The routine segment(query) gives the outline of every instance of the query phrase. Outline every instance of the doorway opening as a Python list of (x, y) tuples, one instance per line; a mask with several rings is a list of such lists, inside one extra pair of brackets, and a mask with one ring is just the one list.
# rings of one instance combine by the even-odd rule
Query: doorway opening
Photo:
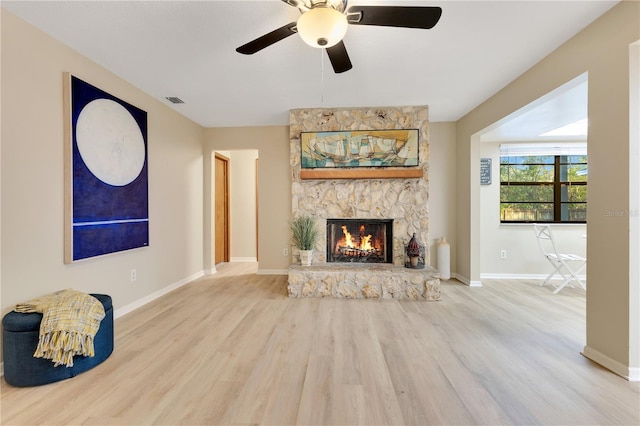
[(224, 262), (255, 262), (258, 258), (258, 150), (227, 150), (223, 151), (215, 151), (215, 238), (215, 265)]
[[(555, 169), (551, 167), (534, 165), (550, 159), (583, 159), (586, 163), (588, 154), (587, 137), (588, 74), (584, 73), (502, 119), (475, 135), (476, 141), (474, 150), (479, 165), (481, 159), (490, 164), (490, 179), (479, 183), (477, 205), (473, 210), (480, 213), (476, 218), (479, 246), (480, 279), (545, 279), (549, 272), (549, 263), (539, 250), (530, 250), (537, 245), (532, 224), (526, 222), (549, 221), (542, 216), (510, 218), (511, 224), (501, 215), (503, 206), (522, 211), (542, 208), (544, 200), (551, 207), (563, 206), (564, 198), (553, 192), (549, 194), (549, 177), (537, 172), (544, 169), (550, 177), (559, 170), (572, 177), (578, 166), (569, 164)], [(562, 219), (563, 223), (554, 223), (554, 236), (564, 251), (586, 257), (586, 241), (587, 227), (586, 220), (568, 224), (569, 220)], [(589, 166), (585, 165), (570, 179), (561, 179), (562, 172), (557, 178), (563, 181), (577, 182), (570, 193), (577, 200), (575, 188), (587, 188)], [(505, 182), (517, 181), (514, 187), (505, 186)], [(519, 161), (523, 162), (514, 166), (509, 164)], [(552, 221), (560, 222), (559, 218)]]

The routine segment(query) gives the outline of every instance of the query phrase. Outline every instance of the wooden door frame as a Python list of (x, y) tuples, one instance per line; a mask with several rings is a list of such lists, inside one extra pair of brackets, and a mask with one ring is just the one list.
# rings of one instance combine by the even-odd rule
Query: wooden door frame
[[(230, 262), (230, 240), (229, 236), (230, 232), (229, 196), (229, 167), (230, 159), (216, 152), (215, 155), (214, 165), (216, 164), (215, 160), (219, 160), (225, 163), (224, 186), (225, 189), (224, 194), (224, 207), (223, 212), (225, 219), (225, 229), (221, 230), (223, 231), (224, 245), (223, 262)], [(217, 241), (218, 230), (216, 226), (214, 241)], [(216, 264), (216, 257), (219, 253), (214, 253), (214, 264)], [(216, 208), (214, 202), (214, 218), (216, 213)], [(217, 179), (217, 174), (214, 173), (215, 179)], [(214, 198), (217, 199), (217, 193)], [(214, 188), (218, 185), (214, 184)], [(216, 245), (214, 244), (214, 249)]]
[(259, 175), (258, 177), (259, 171), (259, 158), (256, 158), (255, 163), (255, 197), (256, 209), (255, 213), (256, 229), (256, 261), (260, 260), (259, 259), (259, 194), (258, 189)]

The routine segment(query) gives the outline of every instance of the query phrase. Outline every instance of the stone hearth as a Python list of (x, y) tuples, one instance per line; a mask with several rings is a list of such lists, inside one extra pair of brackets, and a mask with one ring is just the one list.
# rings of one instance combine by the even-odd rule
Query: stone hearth
[(399, 266), (387, 264), (357, 264), (323, 263), (309, 266), (291, 265), (289, 270), (288, 289), (289, 297), (329, 297), (359, 299), (365, 298), (372, 299), (402, 299), (435, 301), (441, 298), (439, 272), (429, 266), (424, 269), (411, 269)]

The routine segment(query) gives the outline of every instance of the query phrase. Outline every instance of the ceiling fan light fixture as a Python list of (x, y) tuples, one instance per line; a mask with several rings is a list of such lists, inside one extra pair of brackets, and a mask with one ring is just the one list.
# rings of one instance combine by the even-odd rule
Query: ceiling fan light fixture
[(308, 45), (318, 48), (327, 48), (335, 45), (343, 39), (347, 31), (348, 25), (347, 16), (335, 9), (328, 7), (317, 7), (302, 14), (297, 22), (297, 30), (301, 37)]

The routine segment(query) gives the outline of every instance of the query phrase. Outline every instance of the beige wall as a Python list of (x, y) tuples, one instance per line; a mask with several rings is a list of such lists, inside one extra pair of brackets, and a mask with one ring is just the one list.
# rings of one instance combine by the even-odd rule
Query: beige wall
[(429, 231), (431, 248), (431, 265), (437, 268), (437, 243), (443, 236), (450, 244), (450, 272), (454, 275), (457, 271), (456, 248), (457, 232), (454, 212), (456, 211), (456, 195), (457, 191), (456, 176), (457, 172), (456, 149), (456, 126), (454, 122), (431, 122), (429, 128), (430, 155), (429, 160), (429, 186), (430, 190), (429, 209), (429, 219), (430, 227)]
[(639, 285), (629, 280), (629, 216), (607, 216), (606, 211), (629, 212), (629, 45), (640, 38), (640, 2), (623, 1), (516, 80), (457, 122), (458, 210), (457, 270), (471, 281), (479, 281), (480, 267), (480, 217), (474, 213), (479, 205), (479, 144), (476, 133), (509, 114), (584, 72), (589, 72), (589, 173), (588, 242), (587, 343), (584, 353), (620, 374), (638, 373), (640, 365), (637, 355), (630, 359), (630, 353), (638, 354), (637, 348), (629, 348), (630, 342), (637, 342), (637, 338), (630, 338), (630, 321), (636, 314), (630, 311), (629, 287)]
[(640, 40), (630, 47), (630, 132), (629, 165), (630, 178), (629, 183), (629, 206), (630, 210), (629, 221), (630, 234), (629, 265), (629, 278), (630, 286), (629, 297), (630, 301), (629, 306), (630, 316), (629, 320), (630, 328), (629, 357), (631, 366), (634, 360), (640, 360), (640, 285), (634, 285), (630, 283), (640, 283), (640, 241), (640, 166), (640, 117)]
[(230, 214), (233, 218), (230, 231), (231, 247), (230, 256), (232, 261), (255, 261), (257, 257), (257, 233), (256, 224), (257, 202), (256, 162), (258, 155), (258, 150), (232, 150), (230, 154)]
[[(260, 161), (258, 182), (259, 214), (258, 248), (259, 274), (286, 274), (289, 266), (289, 256), (282, 256), (282, 250), (289, 247), (289, 228), (291, 193), (291, 179), (289, 161), (289, 126), (267, 126), (265, 127), (218, 128), (205, 129), (204, 154), (209, 160), (205, 162), (205, 184), (204, 192), (205, 207), (205, 239), (212, 241), (216, 230), (211, 222), (212, 212), (213, 188), (210, 155), (215, 150), (257, 150)], [(205, 246), (205, 269), (214, 257), (214, 245), (210, 243)], [(231, 222), (233, 223), (235, 219), (232, 215)]]
[[(2, 218), (1, 229), (1, 305), (3, 315), (16, 303), (63, 288), (111, 294), (116, 310), (171, 286), (182, 283), (202, 273), (203, 245), (203, 189), (202, 128), (109, 72), (6, 11), (2, 9), (1, 20), (2, 42), (1, 87), (2, 92), (1, 129)], [(63, 141), (62, 75), (66, 71), (146, 111), (148, 115), (148, 143), (150, 247), (108, 255), (65, 265), (63, 261)], [(130, 270), (136, 268), (138, 280), (130, 282)]]

